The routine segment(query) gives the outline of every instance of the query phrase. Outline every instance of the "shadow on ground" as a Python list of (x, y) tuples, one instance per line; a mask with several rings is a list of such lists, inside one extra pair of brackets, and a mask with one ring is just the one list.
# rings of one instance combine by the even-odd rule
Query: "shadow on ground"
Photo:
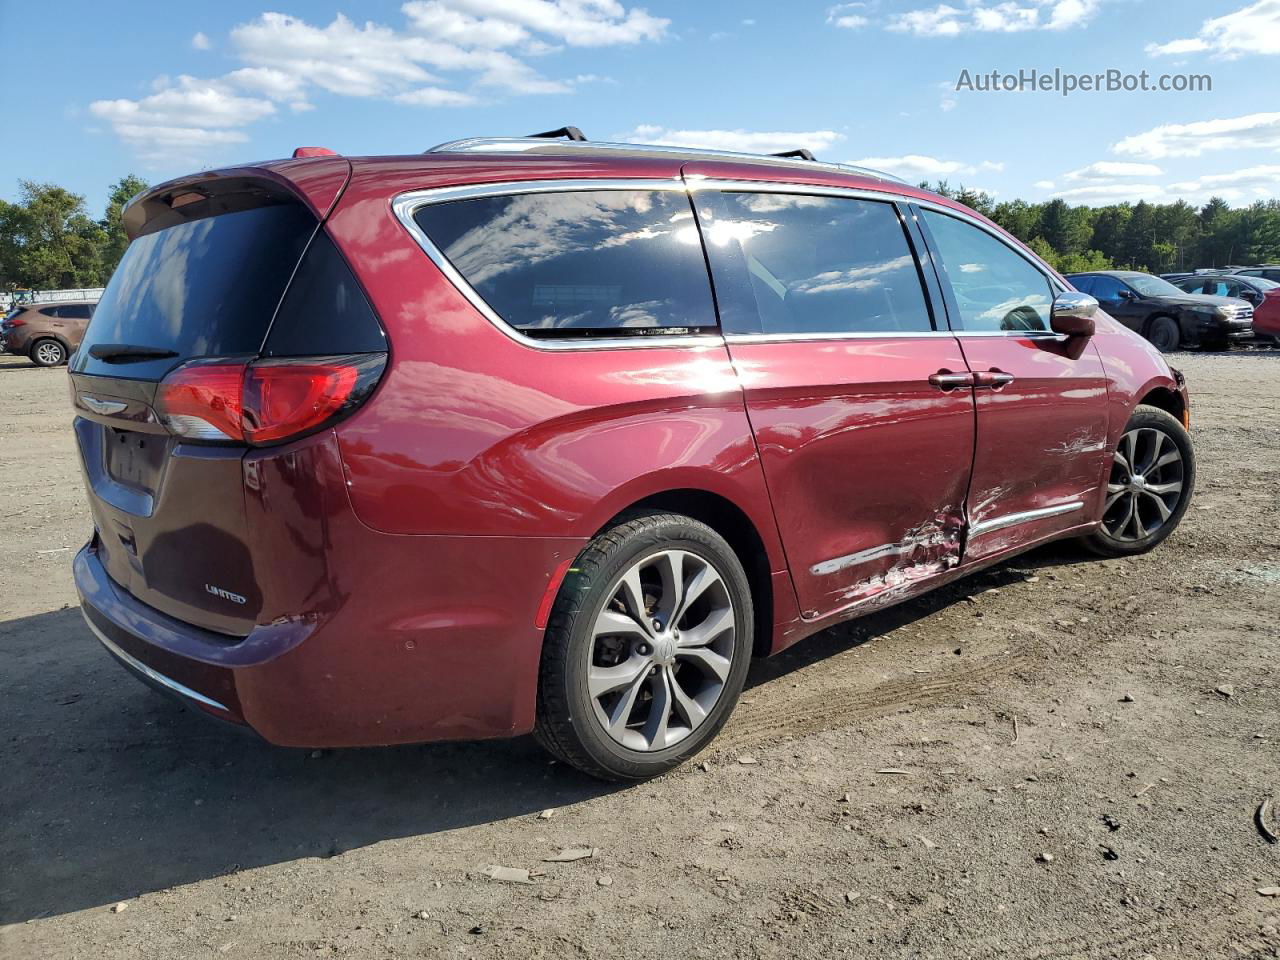
[[(330, 857), (380, 840), (421, 835), (524, 815), (619, 790), (551, 762), (530, 739), (311, 753), (271, 746), (186, 711), (170, 700), (149, 692), (101, 652), (75, 607), (0, 624), (0, 726), (5, 738), (0, 747), (0, 804), (4, 824), (0, 842), (0, 922), (9, 923), (83, 909), (248, 868), (307, 857)], [(1000, 567), (908, 603), (826, 631), (772, 659), (754, 664), (748, 683), (756, 687), (931, 614), (969, 594), (1020, 578), (1010, 567)], [(1017, 570), (1084, 560), (1077, 548), (1060, 545), (1020, 558)]]

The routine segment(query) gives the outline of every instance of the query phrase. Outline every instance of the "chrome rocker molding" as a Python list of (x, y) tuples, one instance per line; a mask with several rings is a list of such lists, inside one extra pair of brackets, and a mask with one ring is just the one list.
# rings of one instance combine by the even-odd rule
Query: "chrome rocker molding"
[(973, 525), (970, 529), (970, 536), (976, 536), (1016, 525), (1072, 512), (1082, 509), (1085, 504), (1081, 501), (1074, 501), (1044, 508), (990, 518)]
[(82, 610), (82, 614), (89, 628), (108, 651), (125, 665), (161, 686), (183, 697), (214, 708), (225, 713), (231, 712), (226, 706), (156, 671), (129, 654), (104, 635)]

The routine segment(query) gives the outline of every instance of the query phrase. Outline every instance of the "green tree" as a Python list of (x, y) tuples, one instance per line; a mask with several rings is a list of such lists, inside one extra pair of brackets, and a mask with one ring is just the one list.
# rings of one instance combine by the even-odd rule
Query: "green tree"
[(68, 288), (100, 285), (103, 279), (102, 248), (105, 235), (100, 225), (88, 217), (83, 197), (55, 185), (22, 180), (20, 184), (21, 198), (19, 203), (6, 205), (0, 227), (4, 236), (0, 243), (5, 272), (3, 280), (12, 288)]
[(121, 259), (129, 241), (124, 229), (122, 218), (123, 208), (131, 198), (147, 188), (147, 182), (130, 173), (111, 186), (104, 216), (99, 224), (105, 234), (102, 253), (102, 265), (105, 276), (109, 277)]

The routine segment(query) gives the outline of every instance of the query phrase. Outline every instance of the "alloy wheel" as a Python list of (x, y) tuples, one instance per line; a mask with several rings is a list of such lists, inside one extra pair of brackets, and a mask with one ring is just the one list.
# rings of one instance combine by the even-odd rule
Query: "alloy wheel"
[(636, 561), (616, 580), (593, 624), (587, 676), (588, 691), (596, 719), (611, 739), (629, 749), (647, 752), (663, 750), (684, 740), (707, 719), (724, 689), (736, 651), (735, 609), (722, 574), (705, 558), (686, 550), (668, 549)]
[(1114, 454), (1102, 525), (1113, 539), (1130, 542), (1145, 539), (1168, 522), (1177, 509), (1183, 494), (1184, 468), (1182, 454), (1172, 438), (1161, 429), (1141, 427), (1124, 433)]
[(56, 365), (61, 362), (62, 356), (62, 349), (58, 344), (50, 342), (46, 342), (38, 345), (36, 349), (36, 355), (38, 362), (43, 365), (50, 366)]

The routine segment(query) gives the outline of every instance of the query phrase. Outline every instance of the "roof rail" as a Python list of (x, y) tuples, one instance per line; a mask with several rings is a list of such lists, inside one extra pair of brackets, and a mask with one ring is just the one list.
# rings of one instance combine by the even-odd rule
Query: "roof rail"
[[(476, 137), (442, 143), (427, 150), (427, 154), (552, 154), (658, 156), (680, 157), (688, 160), (715, 159), (797, 168), (802, 167), (810, 171), (815, 167), (897, 183), (907, 183), (901, 177), (879, 171), (852, 165), (818, 161), (807, 151), (794, 151), (783, 154), (755, 154), (711, 149), (658, 145), (579, 140), (572, 137), (571, 130), (581, 136), (581, 132), (570, 127), (560, 131), (551, 131), (539, 136), (514, 138)], [(570, 137), (568, 141), (554, 142), (553, 137)]]
[(816, 161), (815, 155), (809, 150), (805, 148), (801, 148), (788, 151), (774, 153), (770, 154), (772, 156), (787, 159), (791, 158), (800, 159), (807, 161)]
[(587, 138), (578, 127), (568, 125), (557, 129), (528, 135), (531, 139), (554, 139), (565, 138), (570, 141), (577, 142), (586, 142)]

